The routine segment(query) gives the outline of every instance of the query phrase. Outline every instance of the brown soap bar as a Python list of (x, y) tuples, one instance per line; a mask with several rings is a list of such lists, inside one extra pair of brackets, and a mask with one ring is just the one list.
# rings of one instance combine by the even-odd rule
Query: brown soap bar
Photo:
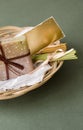
[(30, 54), (27, 43), (25, 37), (26, 36), (21, 36), (20, 39), (13, 39), (12, 37), (12, 40), (8, 40), (2, 41), (0, 43), (0, 80), (5, 80), (18, 77), (18, 76), (26, 74), (33, 70), (33, 66), (32, 61), (30, 55)]

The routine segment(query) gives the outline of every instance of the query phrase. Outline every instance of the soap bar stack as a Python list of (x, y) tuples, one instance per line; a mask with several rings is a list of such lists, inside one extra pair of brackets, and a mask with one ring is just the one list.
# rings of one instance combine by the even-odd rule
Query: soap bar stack
[[(35, 54), (42, 49), (47, 46), (51, 43), (56, 41), (59, 40), (64, 37), (64, 35), (61, 29), (58, 25), (53, 17), (50, 17), (50, 18), (41, 23), (36, 26), (32, 28), (27, 30), (26, 26), (25, 28), (23, 28), (15, 27), (15, 29), (10, 26), (11, 27), (6, 27), (0, 28), (0, 80), (7, 80), (9, 79), (18, 77), (18, 76), (26, 74), (32, 71), (33, 69), (33, 65), (32, 60), (30, 56), (31, 53), (31, 55)], [(5, 34), (8, 30), (9, 31), (8, 38), (8, 41), (6, 38), (8, 37)], [(1, 31), (3, 35), (1, 39)], [(12, 31), (14, 31), (16, 32), (12, 33)], [(4, 37), (3, 37), (4, 35), (6, 36)], [(9, 28), (10, 30), (7, 29)], [(16, 31), (17, 30), (17, 33)], [(13, 35), (13, 38), (12, 36)]]
[(6, 41), (8, 40), (3, 41), (3, 39), (0, 43), (0, 80), (5, 80), (18, 77), (18, 76), (23, 75), (27, 73), (28, 73), (33, 70), (33, 65), (30, 57), (30, 53), (27, 42), (26, 43), (26, 39), (25, 36), (21, 36), (19, 40), (18, 39), (10, 40)]

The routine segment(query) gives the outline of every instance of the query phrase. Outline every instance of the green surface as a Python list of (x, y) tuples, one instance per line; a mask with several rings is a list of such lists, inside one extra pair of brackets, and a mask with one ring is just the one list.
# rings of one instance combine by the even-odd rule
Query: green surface
[(78, 50), (77, 51), (79, 59), (75, 61), (66, 61), (61, 69), (44, 85), (40, 88), (36, 90), (18, 98), (10, 100), (4, 101), (0, 101), (0, 130), (83, 130), (83, 57), (83, 5), (83, 1), (81, 0), (22, 0), (24, 1), (18, 0), (0, 0), (0, 26), (10, 25), (25, 26), (30, 25), (32, 26), (37, 24), (44, 20), (52, 15), (54, 16), (62, 28), (66, 35), (66, 38), (62, 40), (66, 42), (67, 42), (69, 47), (69, 48), (73, 47)]

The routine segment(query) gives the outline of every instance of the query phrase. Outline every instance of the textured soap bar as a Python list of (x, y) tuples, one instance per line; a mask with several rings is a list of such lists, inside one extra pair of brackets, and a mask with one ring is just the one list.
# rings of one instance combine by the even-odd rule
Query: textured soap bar
[(18, 76), (26, 74), (33, 70), (33, 66), (32, 61), (30, 55), (30, 54), (26, 40), (24, 36), (22, 36), (21, 35), (20, 40), (16, 39), (1, 41), (0, 44), (0, 80), (5, 80), (18, 77)]

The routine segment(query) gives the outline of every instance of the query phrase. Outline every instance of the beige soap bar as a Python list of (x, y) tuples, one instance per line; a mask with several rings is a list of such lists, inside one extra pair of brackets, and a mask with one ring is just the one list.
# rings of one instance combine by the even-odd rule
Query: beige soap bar
[(27, 39), (28, 45), (30, 49), (31, 54), (33, 54), (37, 52), (51, 43), (56, 41), (59, 40), (64, 37), (64, 33), (63, 32), (53, 17), (51, 17), (49, 18), (43, 22), (33, 28), (28, 32), (27, 32), (26, 36), (27, 34)]
[(25, 37), (26, 36), (21, 36), (20, 40), (18, 39), (16, 39), (12, 40), (14, 39), (7, 41), (8, 40), (0, 42), (0, 80), (5, 80), (18, 77), (18, 76), (26, 74), (33, 70), (33, 66), (32, 61), (30, 55), (30, 54), (27, 43)]

